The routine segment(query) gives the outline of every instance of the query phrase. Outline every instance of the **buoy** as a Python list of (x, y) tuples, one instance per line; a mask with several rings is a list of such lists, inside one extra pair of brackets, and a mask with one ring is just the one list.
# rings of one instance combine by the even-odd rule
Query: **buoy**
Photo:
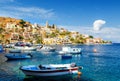
[(82, 72), (78, 72), (78, 75), (82, 75)]
[(93, 52), (97, 53), (97, 49), (94, 49)]

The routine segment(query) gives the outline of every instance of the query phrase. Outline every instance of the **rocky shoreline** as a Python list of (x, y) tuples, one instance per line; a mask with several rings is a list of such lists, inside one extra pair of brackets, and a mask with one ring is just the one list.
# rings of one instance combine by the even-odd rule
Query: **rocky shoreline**
[(4, 53), (0, 53), (0, 64), (6, 61), (7, 59), (4, 55), (6, 54)]

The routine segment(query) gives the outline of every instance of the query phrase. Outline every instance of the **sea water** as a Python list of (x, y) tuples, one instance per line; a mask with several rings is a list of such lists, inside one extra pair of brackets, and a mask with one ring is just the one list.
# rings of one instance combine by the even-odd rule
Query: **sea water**
[[(7, 61), (3, 61), (4, 55), (5, 54), (0, 54), (0, 81), (120, 81), (120, 44), (109, 44), (107, 45), (69, 45), (72, 47), (78, 47), (82, 48), (82, 54), (78, 55), (73, 55), (71, 59), (63, 59), (62, 60), (61, 55), (58, 54), (58, 52), (42, 52), (32, 51), (33, 58), (31, 59), (19, 60)], [(83, 73), (82, 74), (81, 76), (76, 75), (68, 76), (70, 75), (55, 77), (29, 77), (24, 75), (19, 69), (20, 66), (27, 65), (31, 65), (48, 64), (62, 64), (73, 63), (73, 62), (77, 64), (79, 66), (83, 66), (83, 69), (79, 70)], [(55, 46), (57, 49), (57, 51), (61, 50), (61, 47), (63, 46)], [(98, 51), (96, 52), (92, 51), (95, 49)]]

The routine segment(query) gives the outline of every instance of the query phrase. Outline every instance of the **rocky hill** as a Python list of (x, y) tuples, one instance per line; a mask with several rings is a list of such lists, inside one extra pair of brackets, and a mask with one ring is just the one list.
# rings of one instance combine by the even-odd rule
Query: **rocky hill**
[(25, 25), (31, 26), (31, 23), (23, 20), (22, 19), (18, 19), (7, 17), (0, 17), (0, 27), (4, 28), (5, 27), (7, 23), (12, 23), (10, 24), (16, 23), (17, 25), (21, 25), (21, 22), (24, 22)]
[(3, 43), (4, 44), (13, 42), (22, 41), (35, 43), (50, 44), (59, 44), (72, 43), (79, 44), (77, 43), (82, 44), (100, 44), (109, 43), (109, 41), (105, 41), (100, 38), (95, 38), (92, 36), (81, 34), (78, 32), (71, 32), (63, 28), (57, 28), (55, 25), (51, 26), (47, 23), (46, 22), (46, 26), (42, 27), (44, 26), (37, 25), (33, 25), (29, 22), (25, 21), (21, 19), (17, 19), (8, 17), (0, 17), (0, 43)]

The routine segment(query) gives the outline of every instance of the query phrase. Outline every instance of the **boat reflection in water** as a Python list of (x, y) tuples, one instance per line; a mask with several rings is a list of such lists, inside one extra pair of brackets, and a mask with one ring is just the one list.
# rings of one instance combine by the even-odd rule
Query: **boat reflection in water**
[(64, 54), (60, 57), (63, 59), (71, 59), (72, 58), (72, 54)]
[(38, 76), (40, 77), (32, 76), (27, 76), (22, 80), (27, 81), (82, 81), (81, 75), (66, 75), (62, 76), (53, 76), (47, 77), (49, 76), (45, 77), (42, 77)]
[(59, 54), (65, 54), (63, 53), (70, 54), (81, 54), (82, 53), (82, 49), (81, 48), (73, 47), (63, 46), (61, 51), (59, 51)]

